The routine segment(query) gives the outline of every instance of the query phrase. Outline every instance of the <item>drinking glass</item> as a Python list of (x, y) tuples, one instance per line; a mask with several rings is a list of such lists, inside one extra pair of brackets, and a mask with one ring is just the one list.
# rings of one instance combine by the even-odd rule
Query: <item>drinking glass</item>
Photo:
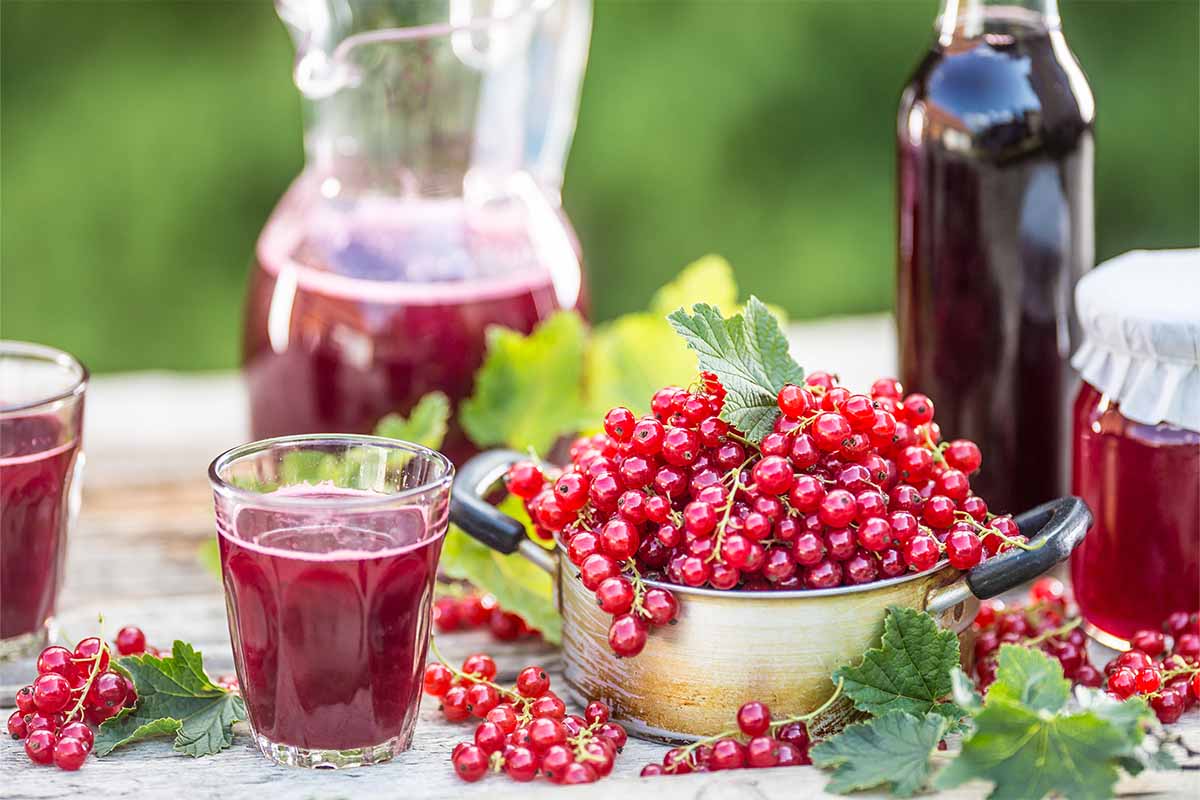
[(253, 735), (264, 756), (276, 763), (304, 767), (333, 768), (383, 762), (409, 746), (416, 719), (429, 634), (436, 567), (447, 526), (453, 464), (441, 454), (418, 445), (378, 437), (349, 435), (302, 435), (263, 440), (232, 449), (215, 459), (209, 470), (215, 501), (216, 523), (235, 664)]
[(67, 531), (79, 508), (83, 455), (80, 447), (84, 401), (88, 372), (80, 362), (65, 352), (37, 344), (6, 340), (0, 341), (0, 588), (0, 661), (25, 656), (44, 646), (52, 623), (65, 560)]

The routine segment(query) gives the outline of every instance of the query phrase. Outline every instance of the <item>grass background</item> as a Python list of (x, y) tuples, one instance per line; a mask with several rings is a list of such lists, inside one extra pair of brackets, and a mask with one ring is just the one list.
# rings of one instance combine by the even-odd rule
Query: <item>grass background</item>
[[(0, 334), (64, 346), (98, 371), (143, 368), (198, 369), (236, 365), (245, 282), (254, 239), (280, 194), (302, 165), (299, 99), (290, 81), (291, 44), (268, 1), (92, 2), (5, 0), (0, 4)], [(893, 134), (898, 92), (930, 41), (934, 0), (722, 0), (597, 0), (591, 54), (564, 198), (589, 262), (596, 317), (604, 318), (644, 305), (650, 291), (698, 255), (718, 251), (733, 261), (741, 285), (802, 317), (886, 309), (892, 302), (894, 263)], [(1200, 5), (1193, 0), (1062, 0), (1064, 27), (1097, 95), (1096, 254), (1101, 259), (1134, 247), (1195, 246), (1200, 209)]]

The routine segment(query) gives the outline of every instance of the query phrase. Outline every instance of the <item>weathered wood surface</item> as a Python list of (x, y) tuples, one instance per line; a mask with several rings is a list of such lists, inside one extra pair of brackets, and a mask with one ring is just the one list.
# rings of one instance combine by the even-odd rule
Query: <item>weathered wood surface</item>
[[(166, 645), (174, 638), (189, 640), (202, 650), (212, 673), (233, 670), (220, 585), (197, 558), (201, 545), (213, 536), (211, 499), (203, 470), (217, 452), (246, 438), (243, 394), (233, 375), (183, 376), (155, 374), (99, 378), (90, 391), (86, 444), (89, 460), (83, 514), (72, 537), (60, 614), (64, 635), (74, 639), (101, 631), (111, 636), (122, 624), (140, 624), (153, 644)], [(825, 774), (811, 768), (721, 773), (641, 780), (636, 776), (643, 764), (660, 760), (665, 747), (631, 739), (611, 777), (587, 788), (518, 784), (497, 776), (475, 784), (462, 784), (451, 772), (447, 757), (453, 744), (471, 734), (471, 726), (445, 724), (433, 703), (424, 705), (412, 749), (387, 765), (334, 772), (273, 767), (251, 747), (243, 725), (238, 727), (233, 748), (219, 755), (197, 760), (173, 752), (164, 740), (141, 743), (88, 763), (76, 774), (35, 766), (25, 758), (19, 743), (0, 736), (0, 799), (155, 795), (234, 798), (316, 797), (453, 798), (487, 794), (494, 798), (550, 798), (565, 792), (576, 798), (641, 797), (653, 792), (659, 798), (782, 800), (824, 797)], [(808, 324), (792, 331), (798, 350), (813, 367), (838, 365), (846, 382), (856, 385), (890, 371), (890, 322), (883, 316)], [(494, 653), (508, 677), (527, 663), (543, 663), (558, 677), (558, 657), (553, 650), (535, 643), (502, 647), (480, 633), (440, 636), (438, 645), (451, 660), (481, 649)], [(1121, 794), (1160, 798), (1200, 798), (1200, 772), (1146, 774), (1120, 783)], [(981, 783), (939, 796), (950, 798), (983, 798), (989, 788)], [(1200, 713), (1190, 713), (1187, 727), (1193, 747), (1200, 749)], [(0, 705), (11, 704), (11, 693), (3, 694)]]

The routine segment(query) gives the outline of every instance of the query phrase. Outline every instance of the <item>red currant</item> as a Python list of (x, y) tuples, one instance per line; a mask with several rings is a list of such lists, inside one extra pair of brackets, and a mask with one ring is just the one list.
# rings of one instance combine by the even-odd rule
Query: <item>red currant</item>
[(506, 476), (506, 483), (509, 492), (524, 499), (531, 499), (541, 491), (545, 481), (543, 474), (537, 465), (528, 461), (514, 463), (509, 469)]
[(488, 754), (476, 745), (467, 745), (456, 751), (452, 758), (453, 766), (457, 775), (463, 780), (469, 782), (476, 782), (488, 772), (489, 760)]
[(647, 637), (647, 629), (645, 623), (636, 616), (629, 614), (625, 614), (615, 618), (609, 630), (608, 641), (614, 652), (621, 657), (630, 657), (635, 656), (642, 651), (646, 643)]
[(146, 637), (142, 630), (135, 626), (127, 626), (120, 629), (115, 640), (118, 652), (122, 655), (134, 655), (143, 653), (146, 648)]
[(52, 731), (43, 729), (31, 731), (25, 739), (24, 747), (27, 755), (34, 763), (46, 765), (52, 762), (54, 754), (55, 736)]

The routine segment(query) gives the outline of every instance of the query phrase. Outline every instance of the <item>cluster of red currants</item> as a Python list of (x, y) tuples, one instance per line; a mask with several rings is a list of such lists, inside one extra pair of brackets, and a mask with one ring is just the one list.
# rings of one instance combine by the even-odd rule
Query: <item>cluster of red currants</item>
[(600, 608), (613, 615), (609, 643), (619, 656), (634, 656), (644, 647), (649, 627), (673, 622), (678, 610), (672, 594), (652, 582), (743, 591), (821, 589), (872, 582), (932, 568), (944, 557), (957, 569), (970, 569), (989, 555), (1027, 544), (1011, 517), (991, 515), (984, 500), (971, 492), (969, 475), (981, 467), (980, 449), (967, 439), (943, 443), (930, 398), (904, 393), (896, 379), (879, 379), (867, 394), (853, 394), (827, 372), (809, 374), (804, 386), (788, 385), (778, 392), (775, 428), (756, 445), (721, 417), (726, 390), (712, 373), (704, 373), (692, 391), (667, 386), (653, 395), (650, 414), (639, 418), (622, 406), (607, 412), (602, 433), (575, 441), (567, 468), (550, 474), (532, 462), (515, 463), (506, 476), (508, 491), (524, 499), (536, 526), (560, 537), (585, 586), (595, 593)]
[(568, 714), (565, 704), (551, 689), (551, 681), (543, 667), (529, 666), (520, 671), (512, 689), (494, 682), (497, 668), (493, 659), (481, 653), (467, 657), (459, 671), (442, 662), (429, 665), (424, 673), (424, 692), (441, 699), (441, 710), (446, 719), (455, 723), (473, 717), (480, 720), (472, 741), (457, 744), (450, 757), (457, 776), (472, 783), (491, 772), (502, 772), (518, 782), (529, 782), (539, 775), (556, 784), (591, 783), (611, 773), (616, 758), (628, 739), (624, 728), (610, 720), (609, 707), (598, 701), (588, 704), (583, 716)]
[(1200, 700), (1200, 624), (1196, 613), (1177, 612), (1168, 616), (1160, 630), (1144, 630), (1136, 632), (1130, 639), (1131, 649), (1120, 654), (1105, 666), (1106, 684), (1109, 693), (1122, 700), (1135, 695), (1144, 696), (1160, 721), (1167, 724), (1176, 722), (1185, 711)]
[(661, 764), (649, 764), (643, 767), (640, 774), (644, 777), (730, 769), (798, 766), (811, 764), (809, 753), (810, 740), (806, 723), (816, 712), (801, 716), (773, 721), (768, 707), (760, 702), (752, 701), (742, 705), (737, 714), (737, 728), (669, 751), (664, 756)]
[[(17, 691), (15, 698), (17, 708), (7, 720), (8, 731), (14, 739), (23, 740), (26, 754), (36, 764), (54, 764), (65, 770), (78, 770), (95, 744), (93, 728), (137, 701), (137, 695), (132, 682), (121, 673), (109, 670), (111, 647), (97, 636), (80, 640), (73, 651), (58, 645), (49, 646), (42, 651), (37, 661), (38, 676), (32, 683)], [(139, 628), (126, 627), (119, 632), (116, 642), (119, 654), (125, 655), (145, 652), (145, 636)]]
[(996, 678), (998, 650), (1003, 643), (1038, 648), (1060, 662), (1066, 677), (1079, 685), (1099, 688), (1103, 683), (1103, 676), (1089, 660), (1086, 637), (1081, 627), (1081, 619), (1071, 612), (1063, 583), (1054, 577), (1043, 577), (1033, 583), (1026, 603), (1007, 605), (1001, 600), (983, 600), (974, 622), (976, 637), (974, 647), (974, 677), (980, 690), (985, 691)]
[(433, 620), (436, 630), (442, 633), (486, 627), (497, 641), (511, 641), (539, 635), (537, 631), (530, 628), (521, 616), (501, 609), (493, 595), (469, 592), (459, 596), (440, 595), (434, 602)]

